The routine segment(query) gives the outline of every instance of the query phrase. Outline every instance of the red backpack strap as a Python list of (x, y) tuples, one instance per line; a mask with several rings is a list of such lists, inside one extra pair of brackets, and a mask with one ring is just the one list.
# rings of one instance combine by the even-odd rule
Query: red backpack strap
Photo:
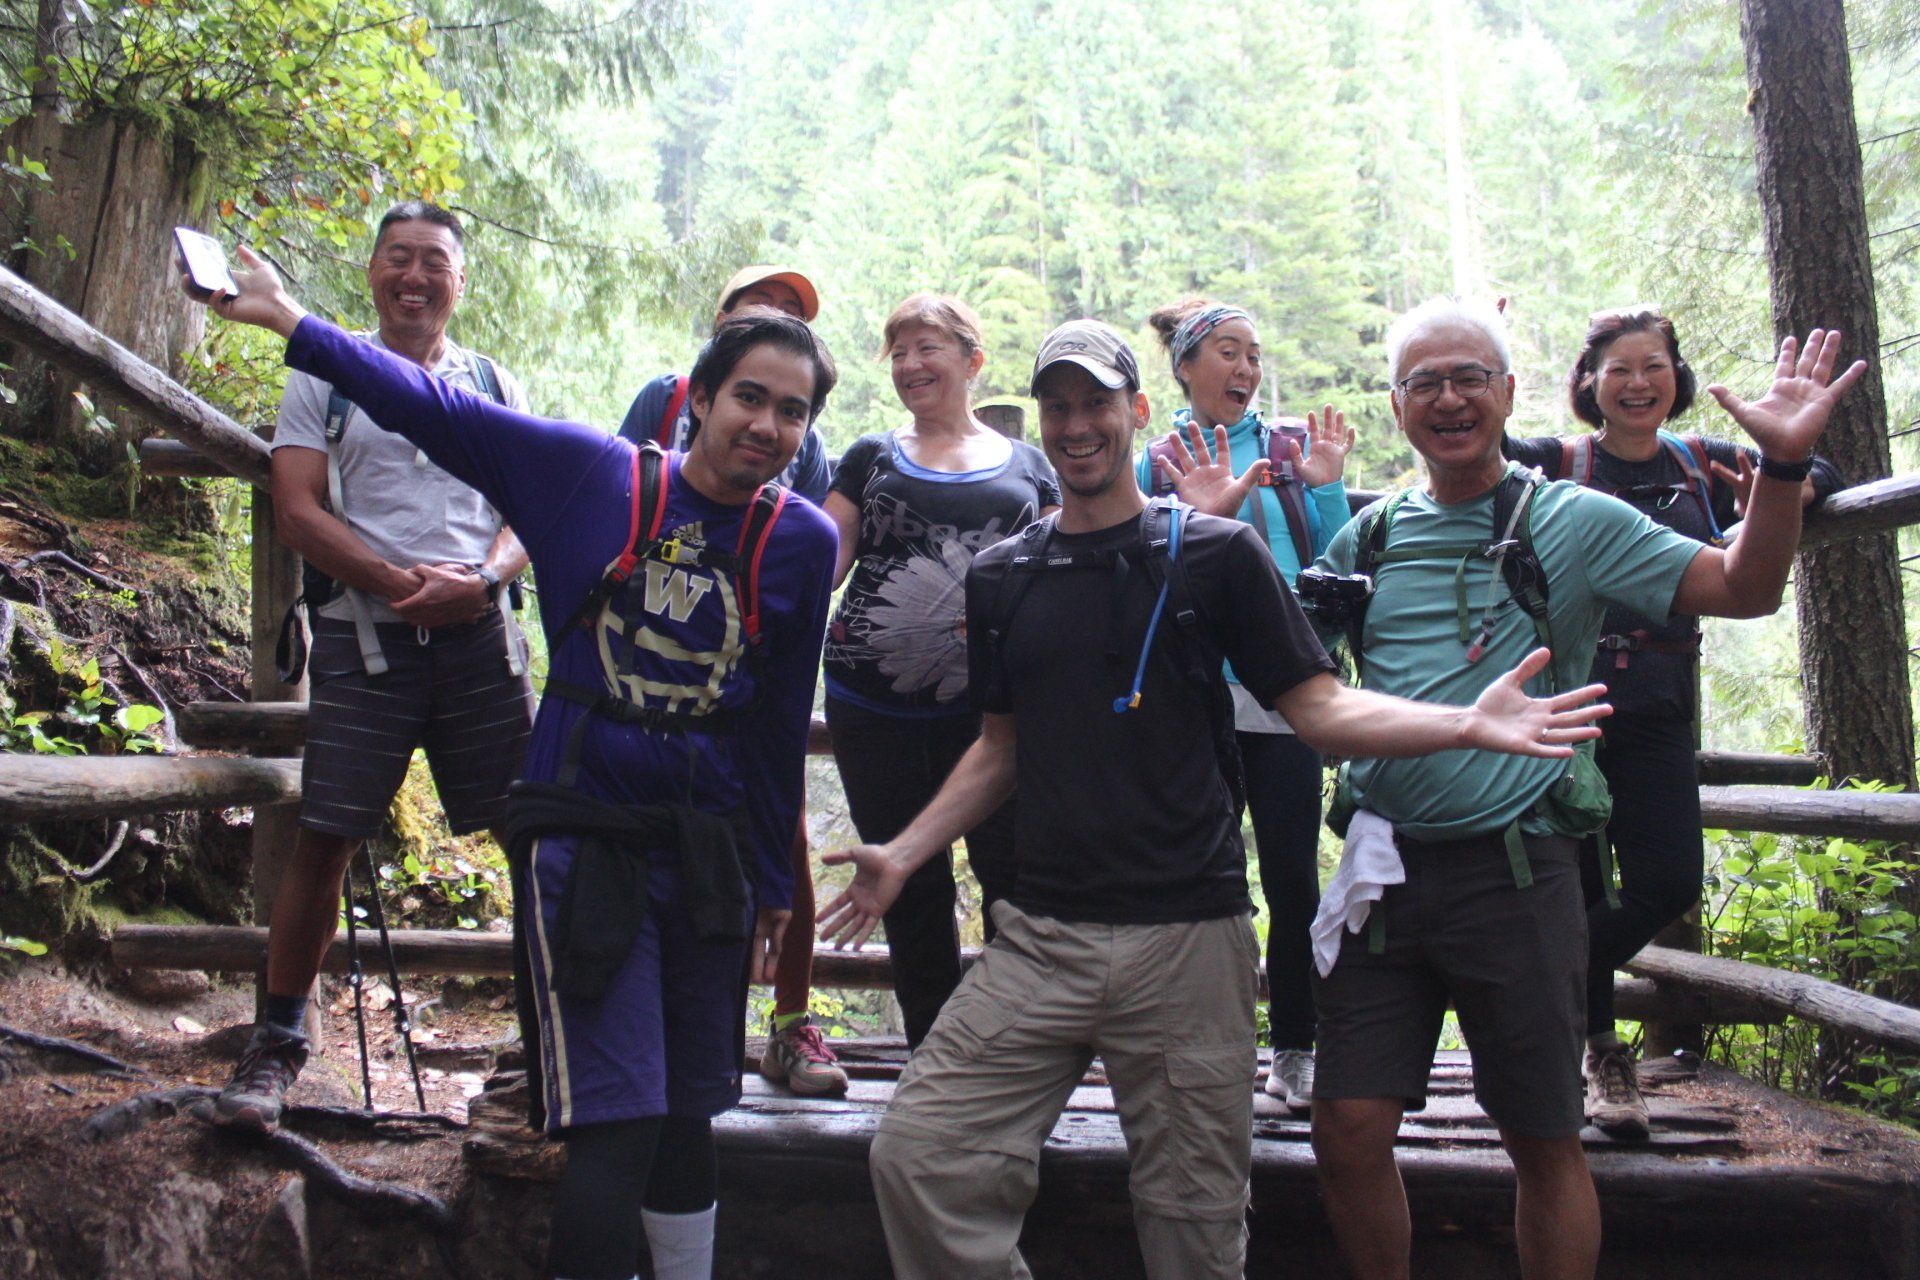
[(771, 481), (762, 485), (756, 493), (743, 522), (735, 555), (738, 572), (736, 588), (739, 595), (743, 630), (750, 648), (757, 649), (760, 643), (761, 629), (759, 581), (762, 562), (774, 526), (788, 500), (789, 492), (784, 486)]
[(1582, 433), (1578, 435), (1560, 438), (1560, 470), (1558, 478), (1572, 481), (1584, 487), (1591, 487), (1594, 460), (1593, 439), (1590, 433)]
[(689, 375), (682, 374), (676, 378), (674, 389), (663, 412), (656, 439), (663, 449), (672, 449), (674, 429), (688, 398), (690, 385)]

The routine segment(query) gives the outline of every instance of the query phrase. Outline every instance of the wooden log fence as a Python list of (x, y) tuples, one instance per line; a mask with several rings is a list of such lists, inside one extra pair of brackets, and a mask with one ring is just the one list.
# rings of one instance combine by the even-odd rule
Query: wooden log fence
[(9, 270), (0, 267), (0, 339), (31, 350), (89, 384), (99, 395), (127, 406), (218, 464), (225, 472), (265, 487), (269, 482), (269, 449), (259, 438), (176, 383), (166, 375)]
[(1704, 787), (1700, 788), (1703, 826), (1719, 829), (1911, 842), (1920, 838), (1920, 793), (1810, 791), (1771, 787)]
[[(114, 963), (132, 969), (189, 969), (213, 972), (252, 973), (264, 967), (268, 932), (265, 928), (237, 926), (125, 925), (115, 931), (110, 945)], [(397, 970), (409, 976), (512, 976), (511, 940), (504, 934), (474, 931), (408, 929), (390, 933)], [(1616, 987), (1616, 1006), (1622, 1017), (1639, 1020), (1664, 1019), (1733, 1024), (1760, 1024), (1780, 1021), (1785, 1015), (1768, 1004), (1719, 991), (1699, 992), (1671, 988), (1647, 979), (1626, 978)], [(815, 950), (811, 980), (817, 988), (841, 990), (891, 990), (891, 964), (882, 950), (842, 951), (822, 947)], [(351, 962), (345, 938), (335, 938), (322, 962), (326, 973), (346, 974)], [(362, 935), (362, 963), (376, 972), (386, 962), (376, 934)], [(962, 955), (963, 968), (970, 967), (980, 954), (970, 947)], [(1261, 965), (1260, 996), (1266, 998), (1265, 965)]]
[(1870, 996), (1818, 978), (1724, 958), (1708, 956), (1651, 945), (1625, 966), (1630, 973), (1654, 979), (1660, 985), (1709, 997), (1727, 997), (1760, 1005), (1872, 1044), (1909, 1053), (1920, 1053), (1920, 1010)]
[(177, 756), (70, 757), (0, 754), (0, 823), (21, 823), (190, 810), (209, 810), (237, 806), (267, 806), (295, 802), (300, 796), (300, 764), (293, 760)]

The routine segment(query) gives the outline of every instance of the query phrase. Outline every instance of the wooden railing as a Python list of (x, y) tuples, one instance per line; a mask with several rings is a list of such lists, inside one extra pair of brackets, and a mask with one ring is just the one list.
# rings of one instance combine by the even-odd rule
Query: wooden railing
[[(0, 755), (0, 822), (255, 805), (256, 921), (269, 911), (280, 859), (291, 844), (293, 803), (300, 794), (296, 753), (304, 742), (306, 710), (297, 690), (279, 691), (270, 668), (271, 636), (297, 585), (297, 567), (273, 535), (270, 502), (262, 491), (254, 503), (254, 703), (194, 704), (178, 709), (181, 740), (194, 747), (249, 751), (260, 757), (70, 758)], [(145, 442), (141, 461), (156, 475), (235, 475), (261, 487), (268, 483), (267, 444), (6, 271), (0, 270), (0, 337), (22, 345), (93, 385), (96, 392), (131, 406), (176, 438)], [(1791, 1015), (1887, 1047), (1920, 1052), (1920, 1013), (1809, 977), (1654, 947), (1626, 966), (1639, 977), (1621, 983), (1619, 1009), (1626, 1018), (1702, 1023), (1765, 1022)], [(1920, 842), (1920, 795), (1801, 791), (1824, 771), (1815, 757), (1702, 752), (1702, 816), (1709, 827)], [(115, 933), (114, 957), (126, 966), (258, 970), (264, 957), (264, 928), (126, 926)], [(1920, 522), (1920, 476), (1902, 476), (1837, 493), (1808, 521), (1802, 546)], [(496, 934), (405, 930), (393, 934), (394, 957), (403, 970), (419, 973), (511, 973), (507, 938)], [(822, 951), (815, 958), (816, 983), (826, 988), (887, 986), (886, 964), (876, 955)], [(828, 749), (817, 727), (809, 749)], [(1356, 507), (1379, 495), (1354, 493)], [(337, 944), (328, 967), (343, 965)]]

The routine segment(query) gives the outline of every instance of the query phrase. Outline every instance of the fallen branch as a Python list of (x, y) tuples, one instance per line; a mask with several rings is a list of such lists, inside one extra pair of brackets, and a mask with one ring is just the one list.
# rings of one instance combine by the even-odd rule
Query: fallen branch
[(77, 869), (52, 849), (42, 846), (40, 850), (68, 878), (79, 883), (86, 883), (102, 872), (121, 848), (129, 829), (129, 822), (122, 818), (117, 823), (104, 852), (94, 864), (85, 869)]
[(128, 593), (137, 596), (143, 594), (139, 589), (100, 573), (82, 564), (62, 550), (44, 550), (32, 554), (10, 565), (10, 570), (17, 571), (33, 564), (50, 563), (57, 567), (64, 568), (83, 577), (97, 585), (109, 590)]
[(144, 671), (117, 645), (109, 645), (109, 650), (145, 694), (162, 713), (163, 741), (169, 748), (178, 747), (178, 735), (174, 713), (164, 697)]
[(447, 1116), (431, 1112), (401, 1111), (374, 1112), (348, 1107), (300, 1105), (287, 1108), (283, 1115), (282, 1126), (315, 1137), (345, 1136), (406, 1142), (427, 1140), (465, 1132), (467, 1126)]
[(120, 1060), (79, 1042), (62, 1038), (41, 1035), (0, 1024), (0, 1040), (11, 1040), (30, 1048), (44, 1052), (62, 1053), (88, 1062), (93, 1070), (119, 1072), (133, 1078), (145, 1078), (147, 1073)]
[(96, 1143), (119, 1138), (157, 1119), (172, 1118), (196, 1102), (209, 1101), (218, 1095), (219, 1090), (209, 1086), (184, 1086), (176, 1088), (142, 1093), (98, 1112), (81, 1125), (79, 1132), (84, 1141)]
[(292, 1162), (309, 1177), (344, 1202), (372, 1213), (417, 1218), (443, 1238), (458, 1228), (458, 1220), (449, 1206), (435, 1195), (396, 1184), (382, 1182), (350, 1172), (331, 1159), (313, 1143), (282, 1128), (261, 1134), (243, 1130)]

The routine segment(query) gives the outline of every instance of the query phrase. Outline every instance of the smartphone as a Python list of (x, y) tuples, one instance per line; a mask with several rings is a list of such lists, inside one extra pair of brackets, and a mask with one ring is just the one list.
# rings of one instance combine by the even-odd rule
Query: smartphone
[[(1266, 483), (1273, 485), (1288, 483), (1294, 475), (1293, 464), (1304, 457), (1308, 436), (1307, 428), (1302, 420), (1290, 418), (1276, 420), (1269, 430), (1268, 445), (1269, 470)], [(1288, 441), (1294, 447), (1290, 450), (1287, 446)]]
[[(1168, 435), (1151, 442), (1148, 448), (1150, 463), (1151, 493), (1155, 496), (1174, 492), (1174, 485), (1170, 476), (1179, 474), (1177, 467), (1173, 467), (1175, 457), (1173, 437)], [(1164, 458), (1170, 467), (1163, 469), (1158, 463)]]
[(208, 301), (218, 293), (237, 294), (238, 288), (230, 273), (225, 252), (213, 238), (191, 228), (175, 227), (174, 232), (180, 265), (189, 278), (189, 292), (200, 301)]

